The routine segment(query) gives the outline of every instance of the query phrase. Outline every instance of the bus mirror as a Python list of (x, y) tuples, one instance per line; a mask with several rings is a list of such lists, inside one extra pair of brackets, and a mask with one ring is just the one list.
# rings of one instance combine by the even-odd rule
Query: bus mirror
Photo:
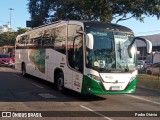
[(132, 45), (129, 45), (128, 48), (128, 54), (130, 58), (132, 58), (132, 54), (131, 49), (132, 49)]
[(151, 54), (152, 52), (152, 43), (148, 40), (146, 40), (147, 48), (147, 53)]
[(152, 53), (152, 43), (148, 40), (140, 37), (136, 37), (135, 36), (134, 41), (136, 40), (140, 40), (145, 42), (146, 43), (147, 51), (148, 54)]
[(136, 48), (133, 46), (129, 45), (128, 48), (128, 54), (131, 59), (136, 52)]
[(76, 32), (82, 34), (86, 35), (86, 47), (90, 50), (94, 49), (93, 48), (94, 42), (94, 38), (92, 34), (90, 33), (87, 34), (83, 31), (78, 31)]
[(152, 43), (148, 40), (143, 38), (137, 37), (135, 37), (132, 42), (128, 47), (128, 53), (130, 58), (132, 58), (131, 50), (132, 48), (133, 43), (134, 45), (135, 40), (140, 40), (145, 42), (147, 47), (147, 53), (150, 53), (148, 54), (152, 53)]
[(86, 47), (90, 50), (94, 49), (93, 48), (94, 42), (94, 38), (92, 34), (90, 33), (89, 32), (86, 36)]

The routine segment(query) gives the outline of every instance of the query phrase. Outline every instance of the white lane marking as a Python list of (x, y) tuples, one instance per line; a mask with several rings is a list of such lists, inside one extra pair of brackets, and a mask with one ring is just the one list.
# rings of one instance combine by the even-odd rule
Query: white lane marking
[(21, 78), (21, 77), (15, 74), (12, 74), (15, 76), (19, 78)]
[(150, 100), (140, 97), (131, 95), (125, 95), (127, 96), (135, 98), (141, 100), (145, 101), (156, 104), (160, 105), (160, 103), (158, 102), (157, 102)]
[(43, 87), (35, 83), (31, 83), (34, 85), (40, 88), (44, 88)]
[(47, 93), (39, 93), (38, 95), (44, 98), (50, 99), (48, 98), (54, 98), (54, 99), (58, 97), (51, 95), (53, 94)]
[(82, 105), (79, 106), (81, 107), (96, 114), (104, 118), (105, 119), (110, 120), (114, 120), (110, 118), (105, 116), (105, 115), (99, 113), (89, 108)]

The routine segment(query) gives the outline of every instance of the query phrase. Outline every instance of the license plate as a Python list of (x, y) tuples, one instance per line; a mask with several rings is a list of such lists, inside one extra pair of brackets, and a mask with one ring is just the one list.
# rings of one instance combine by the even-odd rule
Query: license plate
[(121, 86), (111, 86), (111, 90), (121, 90)]
[(8, 63), (4, 63), (7, 64), (8, 66)]

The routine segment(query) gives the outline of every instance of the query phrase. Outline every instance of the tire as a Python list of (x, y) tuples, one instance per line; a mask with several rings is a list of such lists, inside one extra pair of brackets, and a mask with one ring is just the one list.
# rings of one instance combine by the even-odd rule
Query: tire
[(22, 75), (23, 77), (27, 77), (26, 69), (26, 65), (24, 64), (22, 64)]
[(64, 81), (64, 77), (63, 73), (59, 73), (57, 77), (56, 83), (57, 89), (59, 92), (64, 93), (65, 92)]

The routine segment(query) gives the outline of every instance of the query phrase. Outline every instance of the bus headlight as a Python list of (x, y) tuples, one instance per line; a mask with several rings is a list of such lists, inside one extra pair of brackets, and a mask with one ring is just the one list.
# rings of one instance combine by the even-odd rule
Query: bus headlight
[(101, 77), (99, 76), (94, 75), (92, 74), (88, 74), (87, 76), (95, 80), (100, 81), (101, 81)]

